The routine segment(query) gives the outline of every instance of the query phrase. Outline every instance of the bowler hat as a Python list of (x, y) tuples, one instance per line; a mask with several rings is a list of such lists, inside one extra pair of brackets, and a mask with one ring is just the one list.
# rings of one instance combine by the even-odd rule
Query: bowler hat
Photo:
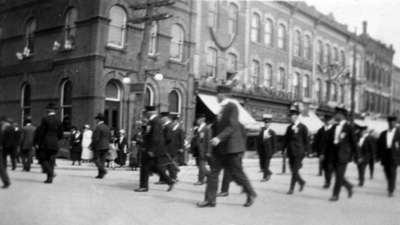
[(232, 91), (232, 88), (226, 85), (218, 85), (217, 88), (217, 93), (222, 93), (220, 94), (229, 93)]
[(168, 111), (164, 111), (159, 114), (163, 117), (167, 117), (171, 115), (170, 114)]
[(348, 113), (347, 109), (343, 106), (336, 106), (335, 109), (335, 113), (340, 113), (346, 116)]
[(323, 117), (324, 121), (329, 121), (332, 117), (333, 116), (329, 114), (325, 114)]
[(271, 121), (273, 116), (271, 115), (273, 114), (263, 114), (262, 118), (264, 122), (268, 122)]
[(57, 108), (55, 103), (49, 103), (46, 107), (47, 110), (56, 110)]
[(292, 115), (296, 115), (300, 114), (299, 106), (295, 104), (291, 106), (289, 110), (289, 114)]
[(103, 114), (102, 113), (98, 113), (95, 118), (95, 119), (99, 120), (104, 121), (105, 118)]
[(145, 109), (145, 111), (150, 112), (155, 112), (156, 111), (156, 107), (154, 106), (146, 106)]
[(179, 119), (180, 116), (178, 112), (171, 112), (170, 115), (171, 119), (175, 120)]
[(388, 115), (387, 120), (390, 122), (397, 121), (397, 117), (393, 115), (389, 116)]

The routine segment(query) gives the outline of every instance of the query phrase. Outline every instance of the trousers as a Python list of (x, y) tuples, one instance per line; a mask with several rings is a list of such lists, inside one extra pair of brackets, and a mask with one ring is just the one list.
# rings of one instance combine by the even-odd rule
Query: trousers
[(352, 184), (345, 178), (345, 174), (347, 167), (347, 163), (337, 163), (335, 166), (335, 176), (336, 174), (335, 184), (333, 190), (333, 196), (339, 197), (341, 189), (342, 185), (343, 186), (349, 191), (351, 190), (352, 186)]

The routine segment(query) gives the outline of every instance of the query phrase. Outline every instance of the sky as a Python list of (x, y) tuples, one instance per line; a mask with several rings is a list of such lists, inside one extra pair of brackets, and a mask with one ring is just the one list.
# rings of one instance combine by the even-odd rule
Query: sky
[(400, 66), (400, 0), (303, 0), (309, 5), (313, 5), (320, 11), (325, 14), (332, 12), (336, 20), (341, 23), (348, 25), (349, 30), (354, 32), (356, 28), (358, 33), (362, 32), (362, 21), (368, 21), (368, 27), (367, 29), (370, 36), (383, 42), (388, 45), (393, 44), (396, 54), (395, 52), (393, 63), (398, 66)]

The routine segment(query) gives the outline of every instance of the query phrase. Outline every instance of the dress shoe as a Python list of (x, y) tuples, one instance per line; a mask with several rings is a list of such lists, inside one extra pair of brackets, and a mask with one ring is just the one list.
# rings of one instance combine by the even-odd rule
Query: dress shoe
[(148, 192), (148, 188), (138, 188), (133, 191), (137, 192)]
[(51, 184), (53, 182), (52, 179), (48, 179), (43, 182), (46, 184)]
[(363, 187), (364, 183), (360, 182), (358, 185), (359, 187)]
[(288, 195), (292, 195), (294, 192), (291, 188), (287, 193)]
[(348, 190), (348, 198), (351, 198), (353, 195), (353, 187), (350, 187)]
[(229, 196), (229, 193), (227, 192), (221, 192), (217, 194), (217, 197), (225, 197)]
[(300, 184), (299, 191), (300, 192), (302, 192), (305, 186), (306, 182), (304, 181)]
[(328, 200), (333, 202), (335, 201), (338, 201), (339, 199), (339, 197), (337, 196), (333, 196)]
[(393, 192), (389, 192), (388, 194), (388, 198), (389, 196), (390, 198), (394, 196)]
[(249, 207), (254, 204), (256, 196), (257, 195), (249, 195), (248, 194), (247, 199), (244, 205), (242, 206), (246, 207)]
[(175, 183), (173, 183), (169, 185), (167, 191), (168, 192), (172, 191), (174, 187)]
[(193, 184), (195, 185), (204, 185), (206, 183), (204, 182), (199, 181), (195, 183)]
[(10, 188), (8, 187), (12, 184), (8, 182), (9, 183), (5, 183), (2, 187), (4, 189)]
[(203, 202), (199, 202), (196, 204), (198, 208), (213, 207), (217, 206), (216, 205), (216, 203), (214, 203), (207, 201), (201, 201)]
[(324, 189), (328, 189), (330, 186), (331, 185), (327, 183), (323, 185), (323, 187)]

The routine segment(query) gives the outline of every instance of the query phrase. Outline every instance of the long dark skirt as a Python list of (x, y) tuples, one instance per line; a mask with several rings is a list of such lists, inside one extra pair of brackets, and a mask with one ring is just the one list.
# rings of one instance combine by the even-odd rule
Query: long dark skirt
[(123, 166), (126, 164), (126, 160), (127, 158), (126, 154), (122, 151), (118, 150), (117, 153), (117, 157), (115, 161), (118, 165)]
[(74, 161), (79, 161), (81, 160), (82, 148), (81, 146), (72, 146), (71, 151), (71, 160)]

